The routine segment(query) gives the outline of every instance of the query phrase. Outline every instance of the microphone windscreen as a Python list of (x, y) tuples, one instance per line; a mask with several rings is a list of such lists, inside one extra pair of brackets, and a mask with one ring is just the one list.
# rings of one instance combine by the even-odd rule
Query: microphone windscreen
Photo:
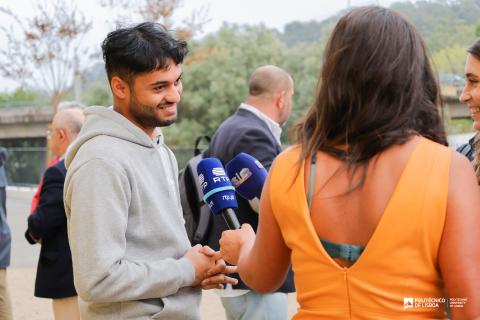
[(200, 161), (197, 166), (197, 175), (204, 195), (203, 199), (207, 204), (215, 215), (221, 214), (223, 209), (230, 208), (236, 208), (238, 207), (235, 194), (235, 190), (226, 174), (222, 163), (217, 158), (205, 158)]
[(259, 161), (249, 154), (244, 153), (240, 153), (226, 164), (226, 168), (227, 174), (239, 195), (248, 200), (251, 200), (255, 198), (260, 198), (261, 192), (267, 176), (267, 171)]

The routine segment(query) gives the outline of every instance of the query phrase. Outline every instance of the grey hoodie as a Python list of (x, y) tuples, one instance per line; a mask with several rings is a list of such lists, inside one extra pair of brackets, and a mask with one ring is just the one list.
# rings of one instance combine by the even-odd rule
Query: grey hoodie
[[(65, 162), (68, 170), (64, 188), (64, 200), (67, 217), (69, 241), (72, 253), (75, 286), (79, 295), (81, 315), (82, 319), (198, 319), (201, 289), (191, 287), (195, 277), (195, 271), (191, 261), (182, 257), (190, 247), (184, 226), (176, 180), (178, 169), (175, 157), (163, 142), (163, 137), (159, 130), (158, 143), (127, 119), (110, 108), (90, 107), (85, 112), (86, 120), (78, 137), (68, 150)], [(168, 156), (162, 159), (161, 152)]]

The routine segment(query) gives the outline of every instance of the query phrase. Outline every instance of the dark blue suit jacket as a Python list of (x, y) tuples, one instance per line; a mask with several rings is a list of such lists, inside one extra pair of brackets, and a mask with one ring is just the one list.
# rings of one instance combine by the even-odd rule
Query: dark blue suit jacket
[[(234, 114), (222, 123), (215, 133), (209, 145), (208, 149), (204, 152), (205, 157), (214, 157), (219, 159), (224, 165), (238, 154), (244, 152), (251, 155), (261, 162), (268, 171), (274, 159), (283, 150), (280, 146), (265, 122), (250, 111), (243, 109), (238, 109)], [(252, 210), (248, 202), (242, 198), (237, 193), (238, 209), (236, 212), (240, 224), (249, 223), (256, 231), (258, 224), (258, 213)], [(208, 239), (208, 245), (218, 251), (221, 234), (227, 227), (221, 215), (214, 216)], [(290, 270), (285, 282), (278, 291), (285, 292), (294, 292), (293, 275)], [(239, 284), (233, 288), (242, 289), (247, 288), (245, 284), (235, 275), (239, 280)]]
[(37, 270), (35, 286), (35, 296), (47, 298), (63, 298), (77, 295), (74, 287), (72, 263), (71, 253), (68, 241), (67, 230), (67, 223), (63, 200), (63, 187), (66, 174), (66, 170), (63, 159), (55, 165), (46, 170), (43, 177), (43, 184), (40, 193), (39, 203), (35, 211), (28, 219), (28, 229), (26, 233), (27, 240), (32, 243), (32, 239), (30, 235), (34, 238), (42, 240), (40, 253)]

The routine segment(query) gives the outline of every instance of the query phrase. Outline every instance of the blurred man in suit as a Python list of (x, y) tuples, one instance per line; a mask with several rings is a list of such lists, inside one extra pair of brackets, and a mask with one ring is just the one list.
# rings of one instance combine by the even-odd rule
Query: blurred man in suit
[(25, 235), (30, 244), (41, 243), (41, 248), (37, 271), (35, 286), (35, 297), (52, 298), (53, 311), (55, 320), (70, 319), (80, 319), (76, 292), (73, 281), (73, 275), (71, 253), (68, 241), (66, 216), (63, 203), (63, 189), (66, 173), (63, 157), (69, 145), (76, 137), (84, 121), (83, 111), (79, 108), (60, 109), (53, 119), (49, 136), (53, 152), (60, 158), (59, 162), (47, 169), (44, 174), (38, 204), (35, 210), (28, 218), (28, 228)]
[(7, 182), (4, 168), (7, 158), (5, 148), (0, 147), (0, 320), (11, 320), (12, 318), (11, 302), (7, 285), (6, 274), (6, 269), (10, 263), (11, 239), (11, 234), (6, 218), (6, 188)]
[[(249, 80), (249, 93), (245, 102), (241, 104), (233, 115), (224, 121), (216, 131), (208, 148), (205, 153), (205, 157), (215, 157), (220, 159), (224, 165), (238, 154), (244, 152), (251, 155), (261, 162), (265, 168), (269, 169), (275, 157), (282, 151), (280, 139), (282, 131), (281, 127), (287, 120), (292, 110), (292, 98), (294, 91), (293, 81), (290, 75), (281, 68), (271, 65), (267, 65), (256, 69)], [(257, 294), (249, 290), (242, 281), (232, 288), (229, 284), (224, 290), (219, 292), (228, 320), (271, 319), (279, 320), (288, 319), (287, 307), (288, 303), (286, 293), (294, 291), (292, 272), (289, 272), (286, 281), (277, 292), (269, 294)], [(240, 224), (249, 223), (256, 230), (258, 223), (258, 203), (251, 203), (237, 196), (238, 204), (237, 214)], [(214, 216), (207, 244), (216, 250), (219, 246), (218, 242), (222, 233), (227, 227), (221, 216)]]
[[(57, 109), (59, 111), (65, 109), (77, 108), (82, 110), (86, 108), (86, 106), (81, 103), (74, 101), (63, 101), (58, 104)], [(30, 211), (32, 215), (35, 211), (37, 207), (39, 200), (40, 196), (40, 192), (43, 184), (43, 179), (41, 179), (39, 183), (36, 191), (32, 200)], [(54, 156), (51, 160), (48, 165), (48, 167), (54, 166), (60, 159), (60, 157), (58, 156)]]

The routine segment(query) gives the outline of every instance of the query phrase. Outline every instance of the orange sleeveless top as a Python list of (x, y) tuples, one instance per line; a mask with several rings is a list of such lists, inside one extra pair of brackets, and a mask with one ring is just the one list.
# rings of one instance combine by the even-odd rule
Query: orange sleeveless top
[(448, 148), (421, 137), (415, 147), (375, 230), (359, 259), (349, 268), (340, 267), (324, 250), (310, 218), (304, 180), (304, 164), (298, 174), (297, 163), (300, 152), (299, 147), (292, 147), (278, 156), (271, 170), (269, 183), (271, 207), (286, 244), (290, 249), (299, 309), (294, 319), (446, 319), (444, 303), (432, 304), (421, 298), (440, 298), (445, 297), (437, 256), (445, 220), (448, 190), (448, 178), (452, 152)]

